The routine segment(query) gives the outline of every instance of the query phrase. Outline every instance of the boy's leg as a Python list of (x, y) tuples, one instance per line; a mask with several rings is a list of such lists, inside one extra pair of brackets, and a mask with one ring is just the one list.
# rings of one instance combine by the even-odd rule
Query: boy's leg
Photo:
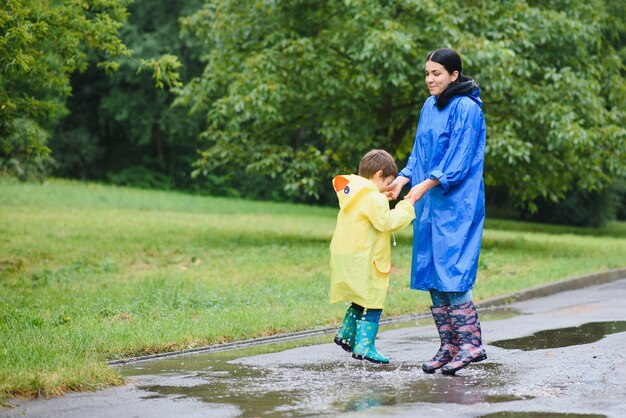
[(340, 328), (335, 335), (334, 342), (342, 347), (346, 351), (351, 352), (354, 345), (356, 330), (356, 321), (361, 318), (364, 308), (359, 305), (352, 303), (350, 307), (347, 310)]
[(354, 348), (353, 349), (353, 357), (360, 360), (365, 359), (372, 362), (379, 363), (389, 363), (389, 359), (378, 352), (375, 346), (375, 340), (378, 332), (379, 326), (378, 322), (382, 313), (382, 309), (365, 309), (361, 318), (357, 322), (357, 330)]
[(363, 312), (362, 319), (368, 322), (379, 323), (380, 318), (382, 314), (382, 309), (364, 309)]

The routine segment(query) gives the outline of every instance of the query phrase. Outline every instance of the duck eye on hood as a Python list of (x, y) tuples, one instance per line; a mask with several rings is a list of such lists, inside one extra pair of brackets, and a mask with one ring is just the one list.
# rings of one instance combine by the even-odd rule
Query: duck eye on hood
[(333, 180), (333, 186), (338, 198), (340, 207), (345, 208), (350, 205), (356, 200), (360, 200), (359, 196), (363, 193), (374, 191), (379, 192), (378, 188), (372, 181), (356, 175), (338, 175)]

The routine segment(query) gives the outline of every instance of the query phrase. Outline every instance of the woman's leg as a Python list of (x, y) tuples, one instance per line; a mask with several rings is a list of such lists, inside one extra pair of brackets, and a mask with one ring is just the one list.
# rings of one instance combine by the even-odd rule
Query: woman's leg
[(447, 292), (446, 294), (449, 300), (449, 304), (452, 306), (460, 305), (469, 302), (473, 300), (472, 292), (473, 291), (469, 290), (465, 292)]
[(459, 350), (455, 357), (447, 364), (442, 369), (442, 373), (450, 375), (461, 369), (472, 362), (478, 362), (487, 358), (485, 351), (482, 345), (482, 333), (477, 311), (475, 306), (471, 298), (471, 292), (464, 292), (466, 293), (455, 295), (450, 299), (460, 303), (450, 305), (449, 315), (451, 320), (453, 330), (460, 340)]
[(435, 289), (430, 289), (430, 293), (433, 307), (437, 308), (439, 307), (446, 306), (450, 305), (450, 300), (447, 292), (441, 292)]
[(449, 315), (450, 301), (450, 293), (445, 292), (441, 292), (435, 289), (431, 289), (430, 293), (433, 305), (430, 309), (440, 338), (440, 348), (432, 359), (421, 365), (424, 372), (430, 374), (434, 372), (445, 365), (453, 359), (457, 353), (459, 348), (459, 341), (452, 328), (451, 320)]

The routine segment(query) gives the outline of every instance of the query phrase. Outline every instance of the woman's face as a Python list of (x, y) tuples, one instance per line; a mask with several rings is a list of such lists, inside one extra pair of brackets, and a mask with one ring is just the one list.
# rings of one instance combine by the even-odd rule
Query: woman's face
[(455, 71), (451, 74), (446, 70), (444, 66), (436, 62), (430, 60), (426, 62), (425, 69), (425, 80), (429, 90), (430, 94), (439, 97), (442, 92), (453, 82), (458, 78), (458, 71)]

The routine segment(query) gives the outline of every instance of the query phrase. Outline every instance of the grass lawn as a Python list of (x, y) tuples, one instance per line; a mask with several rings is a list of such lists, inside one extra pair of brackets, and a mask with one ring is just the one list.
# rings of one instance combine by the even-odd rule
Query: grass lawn
[[(51, 179), (43, 184), (24, 184), (0, 178), (0, 402), (12, 396), (51, 396), (71, 390), (91, 390), (124, 382), (116, 370), (107, 366), (106, 360), (180, 349), (299, 330), (339, 323), (346, 306), (328, 304), (328, 248), (338, 209), (193, 196), (172, 192), (149, 191)], [(477, 301), (568, 277), (626, 266), (626, 223), (613, 223), (602, 229), (566, 228), (487, 219), (475, 296)], [(393, 248), (394, 271), (384, 316), (426, 312), (430, 303), (426, 293), (408, 290), (411, 243), (411, 227), (397, 234), (398, 247)]]

